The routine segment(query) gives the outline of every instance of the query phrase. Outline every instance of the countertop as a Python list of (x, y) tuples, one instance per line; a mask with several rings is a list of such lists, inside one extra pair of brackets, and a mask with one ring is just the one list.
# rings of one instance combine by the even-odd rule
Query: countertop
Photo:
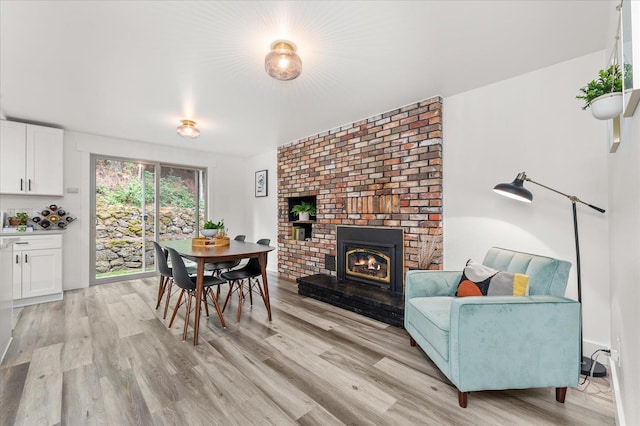
[(64, 233), (64, 230), (36, 230), (29, 232), (21, 232), (15, 231), (7, 232), (3, 229), (1, 233), (0, 232), (0, 237), (13, 237), (17, 236), (22, 237), (47, 235), (60, 234)]

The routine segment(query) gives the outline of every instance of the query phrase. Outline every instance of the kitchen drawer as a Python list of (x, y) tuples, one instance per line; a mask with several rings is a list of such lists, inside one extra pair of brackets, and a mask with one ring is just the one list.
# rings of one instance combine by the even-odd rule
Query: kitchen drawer
[(62, 248), (62, 235), (38, 235), (36, 236), (20, 236), (18, 241), (14, 243), (13, 247), (14, 251), (19, 250), (49, 249)]

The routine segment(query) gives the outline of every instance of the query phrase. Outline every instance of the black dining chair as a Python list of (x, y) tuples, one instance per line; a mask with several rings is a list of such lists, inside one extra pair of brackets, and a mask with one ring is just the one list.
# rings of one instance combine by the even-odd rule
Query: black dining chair
[[(156, 263), (158, 271), (160, 274), (160, 278), (156, 310), (158, 309), (162, 301), (162, 299), (165, 293), (167, 294), (163, 316), (163, 319), (166, 319), (172, 290), (173, 279), (172, 270), (167, 261), (168, 253), (162, 248), (158, 242), (152, 241), (154, 245)], [(196, 268), (188, 266), (187, 270), (190, 275), (196, 274)]]
[[(216, 263), (205, 263), (205, 271), (213, 271), (211, 275), (219, 276), (223, 270), (229, 270), (239, 265), (241, 261), (239, 258), (238, 260), (228, 261)], [(240, 234), (233, 239), (236, 241), (244, 242), (246, 237), (245, 235)]]
[[(185, 321), (183, 335), (183, 341), (186, 340), (189, 318), (192, 306), (192, 299), (196, 297), (196, 277), (190, 276), (181, 256), (175, 249), (167, 248), (172, 264), (172, 275), (175, 283), (181, 290), (170, 320), (169, 328), (171, 328), (184, 295), (187, 294)], [(220, 320), (222, 326), (226, 327), (223, 316), (216, 297), (214, 297), (211, 287), (220, 285), (227, 282), (217, 277), (209, 276), (204, 276), (202, 300), (195, 303), (205, 303), (205, 307), (206, 315), (209, 316), (207, 300), (207, 293), (212, 300)]]
[[(224, 312), (232, 294), (235, 290), (238, 294), (238, 306), (237, 321), (240, 322), (242, 304), (244, 300), (244, 291), (245, 279), (247, 282), (247, 288), (249, 295), (251, 306), (253, 302), (252, 294), (256, 286), (264, 302), (265, 296), (259, 279), (262, 274), (258, 258), (250, 258), (247, 264), (241, 268), (225, 272), (220, 275), (221, 278), (229, 282), (230, 286), (222, 310)], [(259, 239), (256, 244), (270, 245), (270, 239)], [(265, 267), (266, 265), (266, 257), (265, 259)], [(234, 290), (234, 284), (236, 288)]]

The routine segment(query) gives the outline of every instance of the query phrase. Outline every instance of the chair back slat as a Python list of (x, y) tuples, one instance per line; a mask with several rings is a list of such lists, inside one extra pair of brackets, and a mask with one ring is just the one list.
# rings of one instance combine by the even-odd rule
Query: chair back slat
[(184, 289), (191, 290), (195, 289), (195, 284), (189, 275), (183, 260), (181, 256), (175, 249), (171, 248), (167, 248), (169, 253), (172, 265), (172, 269), (173, 277), (175, 284)]
[[(257, 272), (259, 275), (261, 272), (259, 260), (257, 257), (253, 257), (255, 258), (250, 258), (248, 263), (242, 268), (252, 272)], [(270, 239), (260, 239), (255, 243), (259, 244), (264, 245), (269, 245), (270, 243)], [(267, 263), (268, 258), (268, 254), (265, 259), (265, 268)]]
[(158, 242), (153, 241), (155, 252), (155, 258), (157, 267), (160, 274), (165, 277), (172, 277), (172, 272), (168, 265), (165, 252)]

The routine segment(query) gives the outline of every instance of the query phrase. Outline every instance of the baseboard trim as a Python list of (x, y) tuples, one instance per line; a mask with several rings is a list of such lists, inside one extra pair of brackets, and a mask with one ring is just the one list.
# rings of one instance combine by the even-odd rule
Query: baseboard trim
[(3, 361), (8, 351), (13, 339), (13, 337), (11, 336), (3, 352), (1, 357), (0, 358), (0, 364)]
[(611, 385), (613, 390), (614, 404), (615, 417), (616, 421), (616, 425), (621, 426), (626, 426), (623, 408), (620, 395), (621, 395), (620, 391), (617, 368), (618, 368), (615, 362), (611, 362), (609, 368), (611, 375)]

